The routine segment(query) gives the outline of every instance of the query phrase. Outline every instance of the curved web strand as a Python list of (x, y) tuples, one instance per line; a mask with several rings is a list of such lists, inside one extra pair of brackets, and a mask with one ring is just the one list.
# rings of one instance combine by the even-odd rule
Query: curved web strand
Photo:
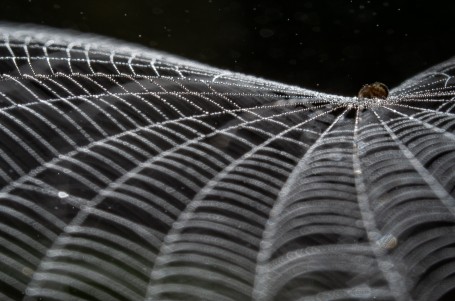
[(449, 60), (422, 73), (391, 90), (388, 99), (362, 99), (330, 95), (215, 68), (115, 40), (43, 28), (24, 29), (19, 26), (0, 26), (0, 300), (175, 300), (295, 301), (313, 300), (449, 300), (454, 291), (455, 195), (455, 60)]

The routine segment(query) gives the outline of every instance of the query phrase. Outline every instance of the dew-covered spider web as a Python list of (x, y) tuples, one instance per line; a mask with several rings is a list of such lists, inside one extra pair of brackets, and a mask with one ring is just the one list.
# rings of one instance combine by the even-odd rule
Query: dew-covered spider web
[(359, 99), (325, 94), (213, 68), (122, 42), (47, 29), (29, 29), (6, 26), (0, 27), (0, 300), (142, 300), (277, 301), (338, 300), (446, 300), (455, 286), (455, 60), (450, 60), (420, 74), (391, 90), (388, 99)]

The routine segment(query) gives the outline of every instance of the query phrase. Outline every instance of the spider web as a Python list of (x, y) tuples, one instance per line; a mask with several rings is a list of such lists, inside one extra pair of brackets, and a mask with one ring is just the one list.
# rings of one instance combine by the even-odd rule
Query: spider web
[(0, 50), (0, 259), (0, 300), (8, 300), (346, 300), (439, 300), (455, 288), (455, 132), (455, 59), (428, 70), (392, 90), (387, 100), (364, 100), (325, 94), (214, 68), (121, 42), (48, 29), (25, 29), (3, 26)]

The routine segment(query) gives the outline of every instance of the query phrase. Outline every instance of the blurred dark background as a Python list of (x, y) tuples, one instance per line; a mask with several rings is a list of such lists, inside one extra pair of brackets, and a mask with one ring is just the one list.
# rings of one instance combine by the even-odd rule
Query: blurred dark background
[(89, 0), (0, 0), (0, 21), (26, 22), (101, 34), (141, 44), (189, 58), (215, 66), (321, 91), (345, 95), (355, 95), (362, 84), (381, 81), (392, 87), (418, 72), (455, 55), (455, 1), (405, 1), (395, 0), (379, 1), (349, 0), (253, 1), (241, 0), (108, 0), (103, 1)]

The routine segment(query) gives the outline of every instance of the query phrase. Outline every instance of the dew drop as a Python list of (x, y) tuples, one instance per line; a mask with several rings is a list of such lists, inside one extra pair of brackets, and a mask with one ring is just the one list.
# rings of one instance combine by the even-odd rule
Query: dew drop
[(377, 242), (380, 247), (385, 250), (389, 250), (393, 249), (397, 246), (398, 242), (397, 238), (393, 235), (391, 234), (387, 234), (378, 240), (378, 242)]
[(63, 191), (59, 191), (58, 193), (58, 197), (62, 199), (65, 198), (66, 198), (70, 195), (69, 194)]

